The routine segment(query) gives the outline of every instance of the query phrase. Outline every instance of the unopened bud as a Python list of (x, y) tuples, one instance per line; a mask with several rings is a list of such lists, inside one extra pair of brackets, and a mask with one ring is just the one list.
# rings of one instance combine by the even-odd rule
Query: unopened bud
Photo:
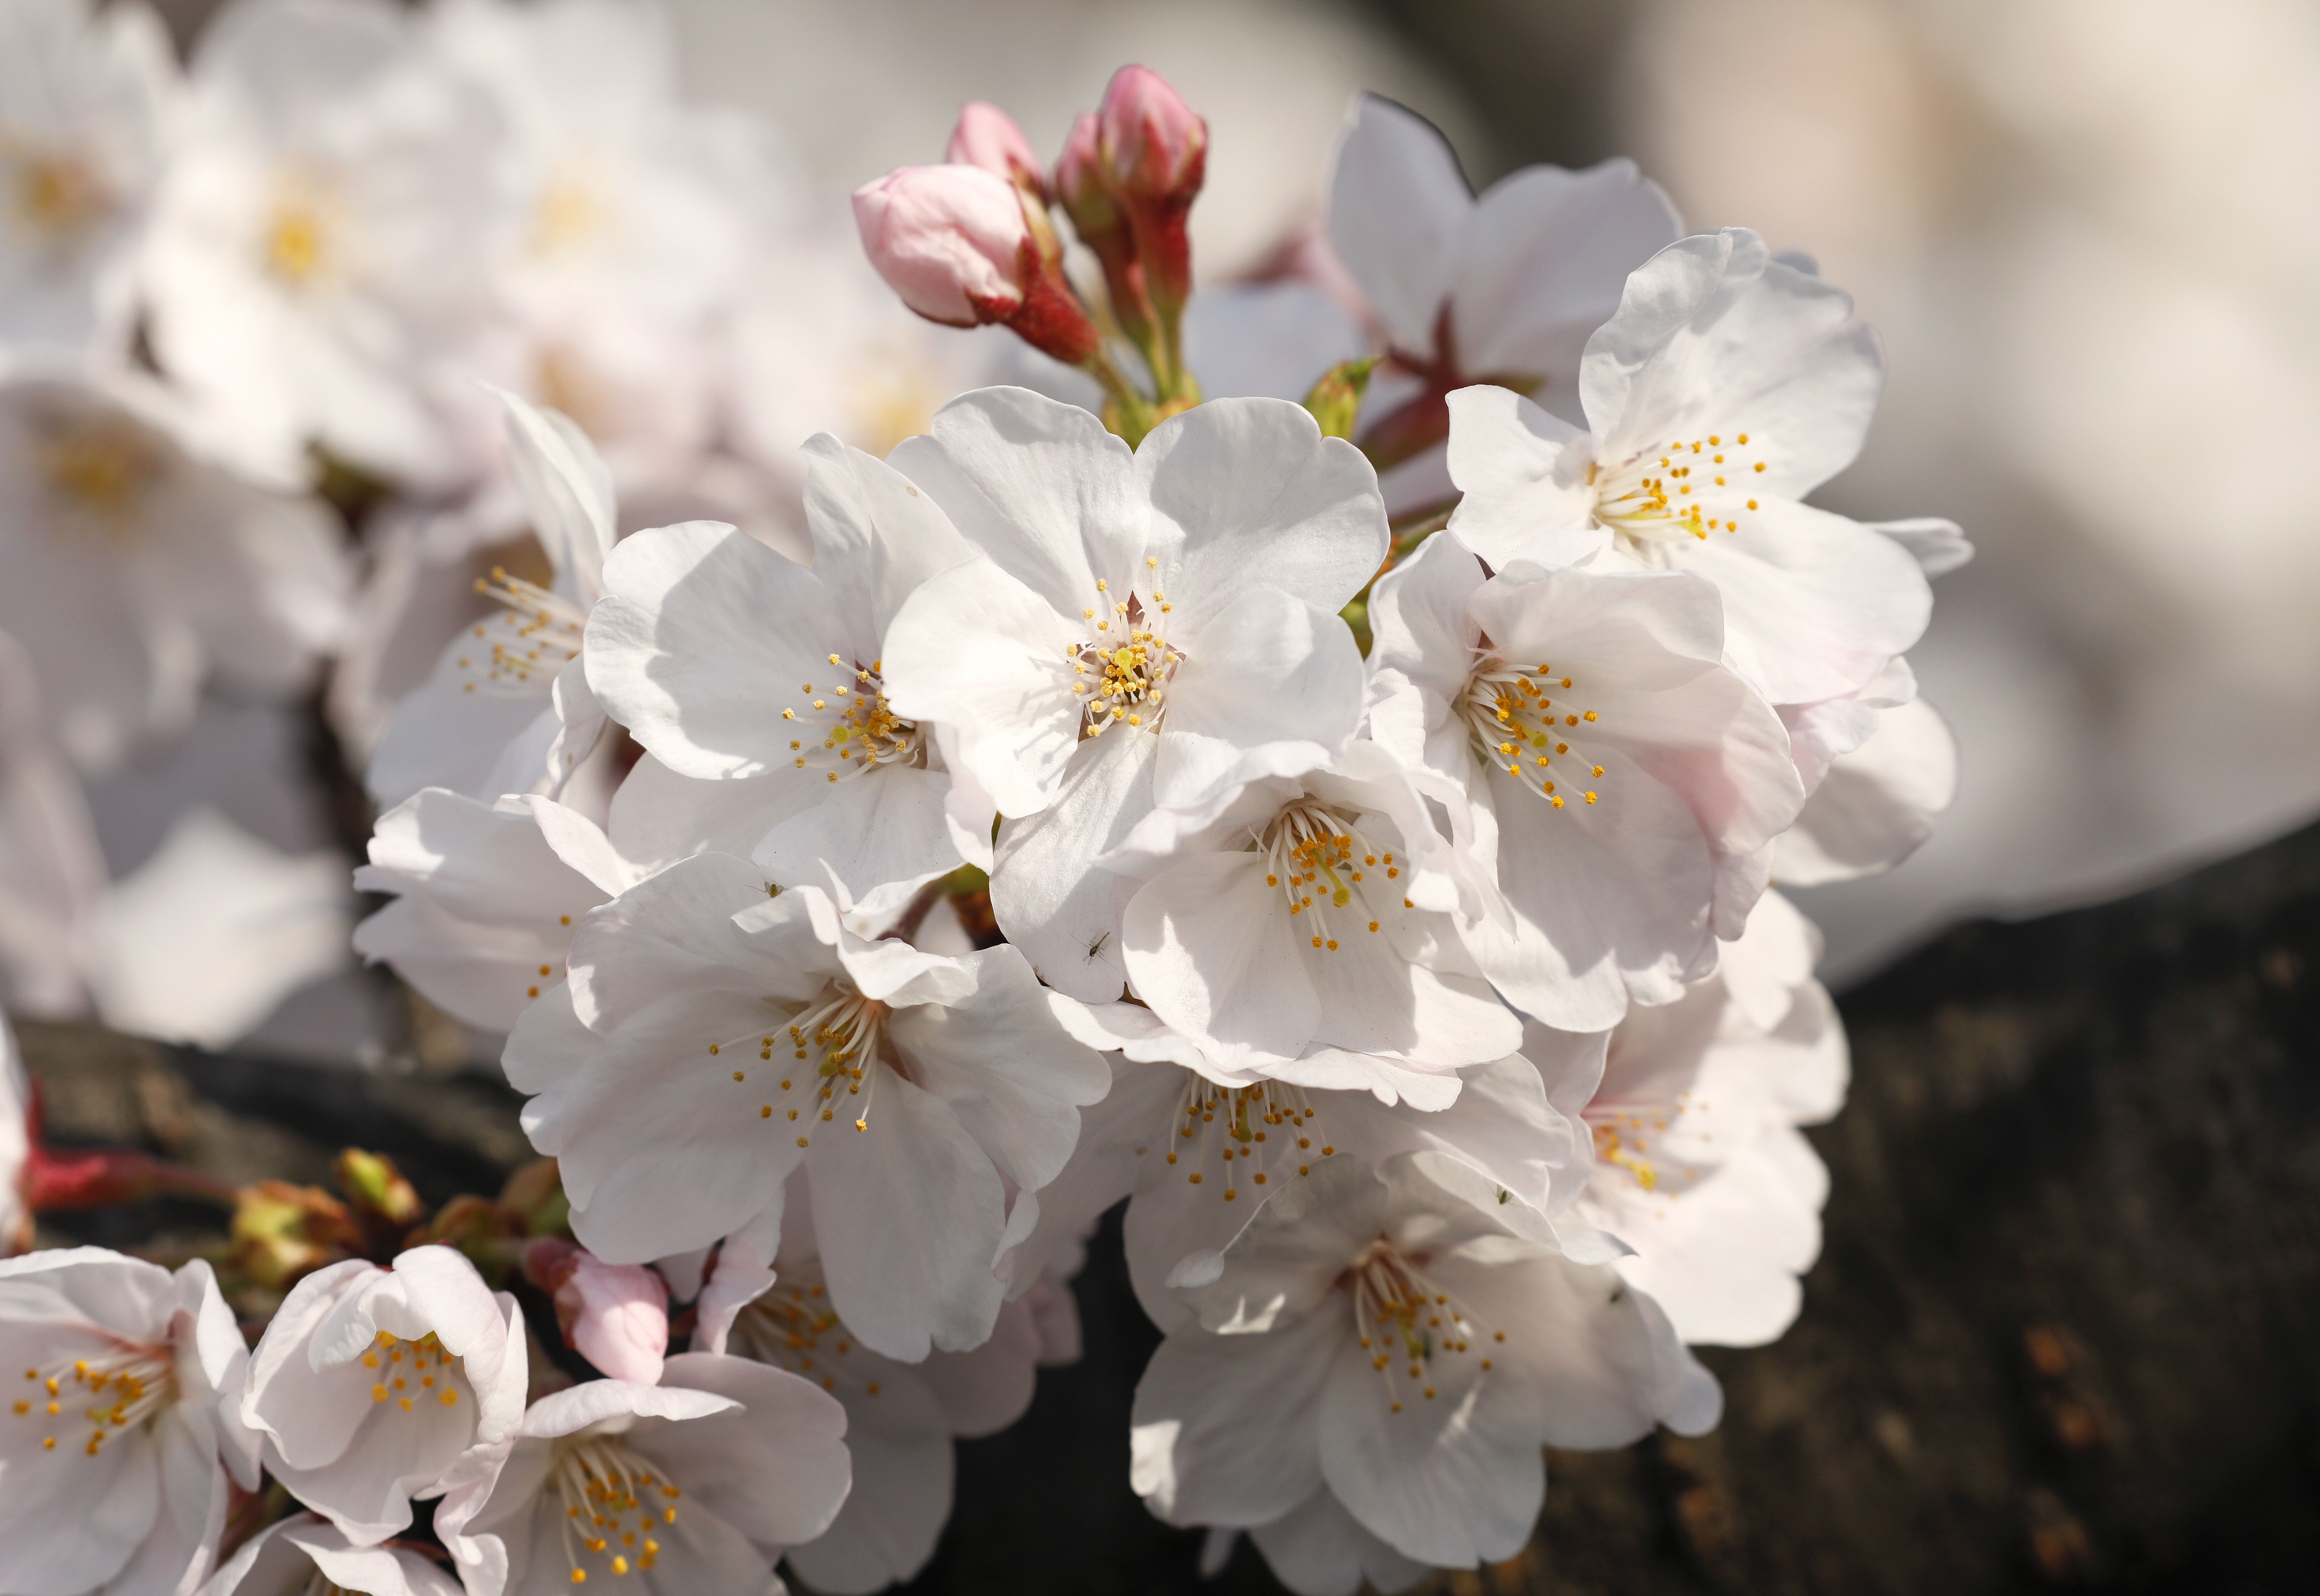
[(1132, 64), (1120, 68), (1110, 81), (1098, 116), (1101, 149), (1108, 168), (1119, 192), (1131, 204), (1165, 203), (1187, 207), (1202, 186), (1208, 142), (1207, 125), (1161, 77), (1148, 68)]
[(229, 1266), (255, 1283), (282, 1290), (312, 1271), (357, 1255), (364, 1243), (361, 1231), (349, 1210), (326, 1192), (276, 1180), (264, 1180), (242, 1189), (231, 1222)]
[(551, 1295), (566, 1343), (607, 1376), (654, 1385), (660, 1380), (668, 1340), (667, 1287), (662, 1277), (648, 1266), (608, 1265), (580, 1247), (549, 1238), (528, 1243), (522, 1256), (525, 1276)]
[(1041, 161), (1017, 123), (1004, 111), (986, 102), (973, 101), (964, 104), (946, 151), (945, 161), (978, 168), (1007, 180), (1044, 204), (1049, 195)]
[(976, 166), (903, 168), (855, 192), (853, 204), (862, 240), (873, 264), (910, 308), (930, 320), (961, 327), (1001, 322), (1040, 350), (1068, 364), (1081, 365), (1096, 354), (1099, 340), (1092, 323), (1057, 269), (1047, 268), (1016, 190), (1004, 180)]
[(506, 1181), (497, 1201), (501, 1210), (519, 1223), (523, 1235), (539, 1236), (568, 1231), (569, 1202), (562, 1186), (557, 1162), (552, 1158), (539, 1158), (519, 1167)]
[(1324, 436), (1350, 440), (1363, 399), (1378, 358), (1372, 355), (1342, 361), (1319, 377), (1301, 403), (1315, 418)]
[(977, 166), (948, 165), (900, 168), (855, 191), (852, 203), (862, 242), (874, 266), (912, 311), (930, 320), (964, 328), (1006, 320), (1022, 306), (1029, 268), (1037, 260), (1020, 201), (1009, 182)]
[(343, 1151), (333, 1166), (341, 1190), (360, 1214), (400, 1229), (417, 1223), (424, 1208), (414, 1188), (389, 1158), (350, 1147)]

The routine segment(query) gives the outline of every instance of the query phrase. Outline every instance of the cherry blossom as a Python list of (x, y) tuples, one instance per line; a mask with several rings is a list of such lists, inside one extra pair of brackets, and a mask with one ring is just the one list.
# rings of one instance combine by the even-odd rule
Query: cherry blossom
[(106, 889), (106, 868), (86, 803), (68, 765), (47, 732), (31, 659), (14, 639), (0, 631), (0, 1006), (23, 1015), (68, 1016), (85, 1005), (90, 929)]
[(1459, 1568), (1510, 1555), (1528, 1538), (1545, 1489), (1541, 1449), (1621, 1446), (1663, 1422), (1681, 1434), (1713, 1426), (1722, 1401), (1714, 1379), (1684, 1352), (1658, 1308), (1606, 1265), (1576, 1264), (1539, 1238), (1527, 1204), (1498, 1202), (1487, 1179), (1423, 1153), (1375, 1165), (1343, 1157), (1269, 1199), (1213, 1266), (1174, 1285), (1197, 1318), (1165, 1340), (1138, 1385), (1131, 1438), (1133, 1485), (1168, 1522), (1253, 1528), (1280, 1521), (1323, 1494), (1401, 1558)]
[(31, 1150), (32, 1114), (31, 1089), (13, 1029), (0, 1013), (0, 1258), (26, 1250), (32, 1239), (32, 1216), (24, 1202), (22, 1185), (25, 1166)]
[(503, 1060), (512, 1084), (534, 1097), (524, 1121), (536, 1147), (557, 1158), (578, 1240), (610, 1262), (646, 1262), (702, 1246), (778, 1213), (793, 1173), (811, 1192), (816, 1243), (836, 1308), (867, 1347), (904, 1362), (977, 1345), (989, 1335), (1001, 1296), (992, 1269), (1007, 1221), (1007, 1183), (1036, 1192), (1064, 1165), (1078, 1132), (1080, 1107), (1101, 1096), (1107, 1077), (1098, 1056), (1069, 1038), (1021, 954), (1003, 946), (956, 957), (920, 950), (899, 939), (865, 940), (841, 921), (847, 905), (808, 886), (772, 892), (760, 867), (727, 855), (704, 855), (673, 865), (591, 914), (573, 939), (570, 983), (547, 993), (519, 1019)]
[(783, 1589), (771, 1566), (785, 1547), (811, 1538), (830, 1524), (851, 1485), (844, 1408), (802, 1378), (741, 1358), (696, 1351), (669, 1357), (658, 1384), (598, 1379), (544, 1395), (525, 1411), (512, 1441), (497, 1449), (491, 1470), (460, 1482), (439, 1508), (435, 1525), (459, 1568), (467, 1596), (548, 1596), (600, 1577), (648, 1574), (647, 1589), (774, 1596)]
[(133, 1), (98, 8), (89, 0), (20, 0), (0, 12), (0, 183), (14, 202), (0, 212), (0, 344), (117, 352), (126, 342), (135, 292), (136, 250), (179, 89), (175, 57), (166, 30), (150, 8)]
[(400, 1254), (387, 1268), (356, 1258), (319, 1269), (294, 1286), (250, 1356), (246, 1384), (228, 1397), (234, 1418), (261, 1438), (267, 1472), (358, 1546), (375, 1545), (410, 1527), (412, 1498), (436, 1496), (490, 1461), (494, 1449), (510, 1438), (522, 1415), (527, 1374), (523, 1321), (512, 1298), (490, 1291), (467, 1258), (446, 1247), (429, 1244)]
[(30, 654), (55, 739), (85, 769), (112, 766), (148, 735), (185, 726), (204, 678), (214, 671), (236, 685), (276, 696), (297, 691), (345, 623), (350, 576), (340, 534), (320, 505), (255, 483), (223, 467), (207, 451), (192, 409), (150, 378), (129, 373), (86, 375), (75, 367), (26, 364), (0, 377), (0, 625)]
[(958, 782), (946, 741), (892, 702), (884, 671), (895, 615), (927, 576), (973, 556), (938, 506), (889, 467), (823, 434), (808, 442), (807, 511), (816, 557), (808, 569), (730, 527), (700, 521), (640, 532), (622, 543), (604, 567), (607, 596), (590, 620), (585, 663), (594, 692), (642, 745), (676, 775), (722, 781), (762, 806), (754, 853), (777, 884), (820, 882), (825, 866), (865, 904), (896, 909), (920, 884), (966, 862), (987, 863), (991, 804), (971, 782)]
[(192, 1589), (212, 1568), (226, 1510), (229, 1472), (247, 1488), (257, 1485), (256, 1457), (218, 1411), (220, 1393), (239, 1383), (249, 1356), (207, 1262), (196, 1260), (172, 1272), (100, 1247), (47, 1250), (0, 1261), (0, 1347), (10, 1387), (0, 1419), (0, 1586), (12, 1591), (169, 1596)]
[[(1802, 501), (1858, 454), (1882, 380), (1882, 359), (1871, 331), (1852, 316), (1850, 296), (1806, 272), (1773, 259), (1756, 233), (1730, 229), (1678, 240), (1635, 271), (1615, 314), (1590, 337), (1578, 379), (1587, 431), (1501, 387), (1475, 387), (1453, 394), (1449, 470), (1464, 495), (1450, 522), (1465, 544), (1499, 569), (1519, 558), (1558, 566), (1609, 550), (1653, 568), (1694, 571), (1717, 584), (1726, 612), (1726, 647), (1738, 673), (1777, 704), (1817, 703), (1858, 690), (1919, 638), (1929, 616), (1930, 593), (1918, 562), (1899, 539)], [(1922, 540), (1947, 524), (1911, 521), (1899, 528)]]
[(1373, 731), (1402, 757), (1461, 788), (1473, 809), (1473, 851), (1491, 868), (1514, 912), (1511, 928), (1486, 916), (1463, 929), (1480, 965), (1511, 1003), (1568, 1029), (1599, 1029), (1616, 1022), (1629, 1002), (1668, 1003), (1712, 965), (1717, 931), (1737, 931), (1769, 872), (1769, 845), (1795, 818), (1804, 796), (1785, 729), (1772, 707), (1723, 665), (1722, 614), (1715, 588), (1689, 573), (1518, 567), (1491, 578), (1455, 533), (1438, 534), (1376, 585), (1370, 613), (1376, 632)]
[(1144, 757), (1121, 749), (1152, 733), (1153, 795), (1165, 807), (1195, 807), (1248, 780), (1314, 769), (1344, 748), (1361, 719), (1359, 654), (1337, 612), (1372, 576), (1386, 551), (1388, 530), (1371, 468), (1344, 440), (1325, 438), (1301, 406), (1261, 399), (1212, 401), (1159, 424), (1134, 452), (1086, 412), (1015, 388), (964, 394), (938, 413), (929, 434), (900, 445), (890, 459), (983, 555), (928, 580), (896, 613), (886, 649), (888, 693), (897, 713), (952, 728), (959, 763), (1010, 818), (1035, 813), (1059, 800), (1078, 762)]

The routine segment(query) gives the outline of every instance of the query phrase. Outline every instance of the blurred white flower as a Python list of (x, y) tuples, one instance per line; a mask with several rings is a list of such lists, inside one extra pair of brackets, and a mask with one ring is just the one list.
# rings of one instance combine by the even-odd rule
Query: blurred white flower
[[(1799, 1280), (1818, 1254), (1826, 1170), (1795, 1127), (1831, 1119), (1843, 1104), (1848, 1055), (1843, 1026), (1826, 993), (1810, 975), (1819, 940), (1809, 923), (1776, 893), (1765, 894), (1742, 938), (1723, 947), (1720, 970), (1669, 1006), (1634, 1010), (1611, 1036), (1598, 1083), (1575, 1071), (1547, 1087), (1560, 1107), (1583, 1119), (1593, 1138), (1594, 1174), (1572, 1210), (1573, 1220), (1613, 1234), (1635, 1251), (1617, 1263), (1622, 1276), (1658, 1302), (1686, 1342), (1750, 1346), (1771, 1342), (1791, 1324), (1802, 1302)], [(1545, 1055), (1556, 1041), (1527, 1034), (1526, 1045)]]
[(15, 640), (0, 631), (0, 1006), (20, 1012), (59, 1017), (83, 1010), (92, 920), (106, 886), (105, 866), (81, 789), (49, 738), (40, 709), (31, 661)]
[(522, 1415), (528, 1372), (523, 1320), (512, 1297), (491, 1292), (468, 1259), (447, 1247), (428, 1245), (403, 1252), (386, 1268), (356, 1258), (310, 1274), (292, 1288), (251, 1355), (246, 1386), (228, 1397), (237, 1421), (260, 1438), (267, 1472), (358, 1546), (375, 1546), (412, 1525), (412, 1498), (434, 1496), (495, 1462), (494, 1449), (511, 1438)]
[(89, 982), (100, 1018), (115, 1029), (210, 1048), (226, 1047), (264, 1020), (292, 991), (346, 966), (350, 914), (343, 857), (329, 850), (291, 857), (258, 839), (204, 803), (182, 811), (159, 851), (110, 890), (92, 917)]
[(335, 520), (318, 503), (258, 485), (213, 462), (198, 443), (195, 410), (150, 379), (130, 373), (80, 376), (70, 368), (23, 366), (0, 377), (0, 624), (29, 652), (57, 739), (85, 770), (109, 767), (146, 736), (184, 727), (204, 679), (213, 672), (236, 686), (276, 696), (295, 693), (345, 626), (350, 572)]
[(14, 1030), (8, 1024), (5, 1013), (0, 1013), (0, 1258), (26, 1249), (32, 1242), (32, 1216), (24, 1202), (21, 1183), (31, 1149), (32, 1091)]
[(589, 915), (574, 939), (567, 985), (548, 991), (519, 1019), (503, 1060), (512, 1084), (534, 1096), (524, 1122), (536, 1147), (558, 1159), (576, 1238), (610, 1262), (645, 1262), (704, 1245), (780, 1208), (792, 1173), (803, 1170), (812, 1194), (816, 1243), (837, 1309), (867, 1346), (903, 1361), (978, 1345), (989, 1333), (1001, 1297), (992, 1266), (1006, 1225), (1006, 1183), (1034, 1191), (1056, 1175), (1078, 1136), (1079, 1107), (1101, 1097), (1107, 1081), (1100, 1058), (1066, 1035), (1022, 955), (1004, 946), (952, 958), (893, 939), (866, 941), (841, 924), (841, 905), (811, 886), (770, 892), (759, 867), (730, 856), (704, 855), (670, 866)]
[(606, 596), (589, 621), (585, 661), (592, 688), (636, 739), (677, 775), (725, 781), (762, 807), (753, 856), (780, 884), (820, 883), (826, 868), (868, 910), (895, 910), (920, 884), (968, 861), (989, 865), (990, 799), (957, 775), (948, 745), (893, 707), (883, 674), (897, 611), (928, 576), (974, 555), (936, 503), (891, 467), (824, 433), (808, 443), (807, 514), (815, 550), (808, 569), (732, 528), (702, 521), (639, 532), (622, 543), (605, 567)]
[[(1658, 1308), (1603, 1265), (1577, 1265), (1533, 1235), (1527, 1205), (1497, 1202), (1488, 1180), (1423, 1153), (1377, 1165), (1340, 1158), (1272, 1198), (1212, 1266), (1174, 1288), (1197, 1317), (1162, 1343), (1137, 1387), (1131, 1438), (1133, 1485), (1169, 1523), (1255, 1528), (1282, 1519), (1324, 1492), (1404, 1559), (1462, 1568), (1512, 1555), (1530, 1536), (1545, 1489), (1542, 1449), (1623, 1446), (1660, 1424), (1694, 1435), (1716, 1423), (1722, 1401), (1715, 1379), (1682, 1349)], [(1319, 1572), (1293, 1558), (1275, 1571), (1299, 1588), (1330, 1588)]]
[(461, 1596), (461, 1586), (436, 1564), (418, 1553), (397, 1546), (357, 1546), (328, 1522), (310, 1514), (296, 1514), (275, 1523), (243, 1545), (201, 1591), (201, 1596), (307, 1596), (318, 1590), (376, 1596)]
[(738, 1596), (781, 1596), (771, 1565), (787, 1546), (809, 1539), (828, 1526), (849, 1490), (850, 1472), (843, 1408), (802, 1378), (740, 1358), (703, 1352), (671, 1356), (657, 1386), (601, 1379), (548, 1394), (531, 1404), (512, 1445), (498, 1449), (497, 1466), (452, 1490), (437, 1511), (436, 1528), (453, 1555), (469, 1596), (555, 1596), (598, 1574), (650, 1573), (647, 1588)]
[(1724, 619), (1715, 588), (1688, 573), (1540, 567), (1524, 562), (1492, 578), (1455, 532), (1438, 533), (1376, 585), (1369, 612), (1375, 632), (1373, 730), (1402, 757), (1463, 792), (1473, 812), (1472, 851), (1494, 875), (1514, 911), (1511, 925), (1488, 916), (1463, 928), (1482, 969), (1517, 1007), (1566, 1029), (1603, 1029), (1635, 1002), (1668, 1003), (1712, 963), (1717, 929), (1737, 932), (1767, 876), (1770, 842), (1793, 821), (1805, 796), (1779, 715), (1724, 664)]
[(118, 352), (126, 346), (134, 306), (136, 253), (179, 90), (177, 66), (167, 32), (147, 5), (128, 0), (97, 8), (93, 0), (18, 0), (0, 11), (0, 344)]
[(255, 1459), (218, 1411), (221, 1392), (238, 1383), (249, 1356), (207, 1262), (197, 1260), (172, 1272), (97, 1247), (42, 1251), (0, 1262), (0, 1338), (8, 1370), (0, 1425), (0, 1586), (11, 1591), (107, 1591), (124, 1596), (169, 1596), (193, 1589), (212, 1567), (228, 1505), (228, 1469), (245, 1489), (258, 1486)]
[(285, 475), (304, 469), (308, 444), (403, 485), (444, 486), (466, 466), (430, 393), (436, 362), (471, 337), (488, 305), (488, 263), (499, 231), (512, 224), (503, 125), (488, 99), (426, 50), (415, 20), (384, 0), (233, 0), (205, 28), (194, 61), (189, 110), (157, 205), (148, 249), (147, 283), (154, 349), (168, 374), (188, 388), (246, 458)]

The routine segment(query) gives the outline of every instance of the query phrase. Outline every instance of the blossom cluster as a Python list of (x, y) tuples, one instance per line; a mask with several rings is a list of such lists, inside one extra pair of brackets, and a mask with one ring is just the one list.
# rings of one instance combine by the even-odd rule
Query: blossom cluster
[[(1477, 196), (1432, 126), (1379, 98), (1352, 108), (1328, 181), (1328, 219), (1264, 282), (1198, 283), (1186, 226), (1210, 159), (1208, 127), (1155, 73), (1123, 68), (1050, 163), (996, 106), (965, 106), (945, 159), (857, 189), (851, 220), (875, 271), (928, 323), (1004, 326), (1020, 340), (893, 439), (787, 398), (748, 431), (701, 367), (750, 355), (729, 332), (751, 276), (806, 293), (815, 246), (733, 202), (775, 187), (744, 139), (635, 80), (651, 14), (608, 0), (439, 0), (416, 20), (345, 0), (258, 0), (230, 8), (176, 89), (137, 11), (40, 0), (35, 41), (87, 86), (81, 150), (136, 147), (119, 217), (0, 309), (84, 340), (78, 364), (6, 378), (34, 453), (7, 478), (49, 498), (0, 537), (48, 549), (0, 627), (53, 632), (130, 604), (191, 675), (88, 672), (47, 716), (71, 760), (109, 757), (207, 669), (265, 652), (285, 680), (335, 647), (356, 565), (432, 671), (369, 726), (366, 956), (503, 1048), (540, 1167), (430, 1214), (382, 1159), (346, 1155), (347, 1204), (273, 1183), (239, 1196), (233, 1252), (176, 1269), (88, 1247), (0, 1262), (0, 1331), (24, 1383), (0, 1420), (0, 1592), (537, 1591), (609, 1578), (683, 1591), (876, 1591), (924, 1567), (950, 1511), (954, 1440), (1004, 1428), (1079, 1340), (1068, 1284), (1098, 1219), (1117, 1205), (1135, 1294), (1164, 1338), (1135, 1395), (1130, 1483), (1164, 1521), (1249, 1540), (1291, 1590), (1330, 1596), (1512, 1555), (1541, 1509), (1545, 1452), (1712, 1428), (1722, 1395), (1690, 1347), (1769, 1342), (1797, 1316), (1826, 1180), (1800, 1129), (1840, 1108), (1847, 1056), (1809, 922), (1774, 889), (1887, 869), (1924, 839), (1954, 784), (1953, 750), (1908, 668), (1937, 575), (1971, 553), (1947, 521), (1861, 522), (1807, 502), (1861, 449), (1882, 370), (1845, 294), (1745, 228), (1694, 234), (1629, 163), (1523, 169)], [(409, 566), (528, 530), (534, 558), (430, 610)], [(321, 534), (317, 468), (384, 494), (358, 557)], [(20, 1187), (36, 1211), (68, 1183), (30, 1142)], [(218, 1273), (266, 1298), (254, 1347), (239, 1335)], [(893, 364), (858, 341), (831, 361), (867, 383)]]

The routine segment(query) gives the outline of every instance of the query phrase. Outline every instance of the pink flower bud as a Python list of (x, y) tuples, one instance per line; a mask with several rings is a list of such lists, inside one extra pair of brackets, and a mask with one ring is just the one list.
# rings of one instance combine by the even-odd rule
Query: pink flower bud
[(980, 167), (954, 164), (899, 169), (855, 191), (852, 204), (864, 246), (874, 266), (911, 310), (929, 319), (957, 327), (1007, 320), (1022, 305), (1038, 258), (1017, 191), (1008, 181)]
[(1042, 164), (1020, 127), (1004, 111), (986, 102), (973, 101), (964, 104), (946, 151), (946, 161), (983, 168), (1028, 190), (1044, 203), (1047, 194)]
[(662, 1277), (648, 1266), (607, 1265), (585, 1250), (550, 1238), (529, 1243), (522, 1256), (525, 1276), (551, 1294), (564, 1340), (607, 1376), (649, 1384), (658, 1383), (666, 1357), (668, 1336), (667, 1288)]
[(1163, 78), (1145, 67), (1131, 65), (1121, 68), (1110, 81), (1098, 116), (1101, 147), (1108, 168), (1121, 192), (1132, 201), (1188, 204), (1202, 185), (1209, 133), (1205, 124)]
[(1098, 119), (1093, 113), (1082, 113), (1075, 117), (1055, 172), (1053, 190), (1065, 207), (1084, 240), (1092, 232), (1102, 233), (1120, 225), (1116, 201), (1102, 159)]

